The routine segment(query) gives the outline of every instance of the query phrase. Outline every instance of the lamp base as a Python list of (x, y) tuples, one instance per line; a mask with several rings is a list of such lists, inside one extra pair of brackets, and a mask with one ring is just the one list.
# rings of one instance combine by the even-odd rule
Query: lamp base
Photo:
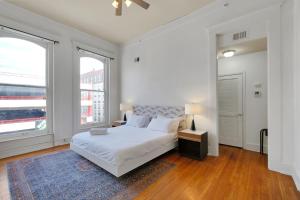
[(127, 121), (126, 113), (124, 113), (124, 116), (123, 121)]
[(193, 118), (190, 130), (195, 131), (196, 129), (194, 120)]

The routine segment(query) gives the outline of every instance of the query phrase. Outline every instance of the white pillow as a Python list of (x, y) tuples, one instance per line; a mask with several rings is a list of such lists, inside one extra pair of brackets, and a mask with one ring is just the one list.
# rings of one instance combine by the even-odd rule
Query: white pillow
[(165, 117), (165, 116), (160, 115), (159, 114), (157, 118), (160, 119), (167, 119), (172, 120), (172, 122), (169, 128), (170, 129), (169, 132), (176, 133), (178, 129), (180, 123), (183, 119), (182, 117), (170, 118)]
[(154, 131), (158, 131), (166, 133), (171, 133), (172, 131), (172, 126), (173, 120), (171, 119), (164, 118), (166, 119), (160, 118), (155, 118), (157, 119), (152, 119), (150, 123), (147, 128), (148, 129)]
[(147, 121), (149, 121), (147, 117), (145, 116), (140, 116), (133, 114), (129, 117), (129, 118), (126, 124), (126, 126), (130, 126), (135, 127), (142, 128), (147, 126)]

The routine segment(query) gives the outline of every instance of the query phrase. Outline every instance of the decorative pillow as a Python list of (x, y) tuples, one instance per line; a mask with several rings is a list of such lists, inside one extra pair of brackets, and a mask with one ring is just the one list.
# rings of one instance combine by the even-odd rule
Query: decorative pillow
[(167, 119), (172, 120), (172, 122), (169, 128), (170, 129), (169, 132), (176, 133), (178, 129), (180, 122), (184, 120), (182, 117), (170, 118), (165, 117), (165, 116), (160, 115), (159, 114), (157, 118), (160, 119)]
[(158, 131), (166, 133), (171, 133), (172, 131), (172, 124), (174, 123), (172, 119), (162, 118), (155, 118), (154, 120), (153, 118), (147, 128), (148, 129), (154, 131)]
[(134, 127), (143, 128), (147, 126), (150, 120), (149, 121), (148, 117), (144, 116), (140, 116), (133, 114), (129, 117), (129, 118), (126, 124), (126, 126), (130, 126)]
[(147, 127), (151, 121), (151, 117), (147, 116), (143, 116), (145, 117), (145, 123), (143, 127)]

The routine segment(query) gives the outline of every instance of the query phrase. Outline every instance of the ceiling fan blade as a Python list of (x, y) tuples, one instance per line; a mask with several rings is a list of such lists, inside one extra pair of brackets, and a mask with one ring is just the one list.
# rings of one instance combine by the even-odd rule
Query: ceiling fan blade
[(133, 2), (137, 4), (142, 7), (142, 8), (147, 9), (149, 8), (150, 4), (142, 0), (130, 0)]
[(117, 16), (121, 16), (122, 14), (122, 0), (117, 0), (118, 4), (118, 8), (117, 6), (115, 14)]

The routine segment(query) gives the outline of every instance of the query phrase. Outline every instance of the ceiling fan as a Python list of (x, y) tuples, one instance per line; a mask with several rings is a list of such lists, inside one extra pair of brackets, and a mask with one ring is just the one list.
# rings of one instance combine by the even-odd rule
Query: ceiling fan
[[(150, 5), (150, 4), (146, 2), (143, 0), (126, 0), (124, 1), (127, 7), (129, 7), (132, 3), (133, 2), (145, 9), (148, 9)], [(115, 15), (117, 16), (121, 16), (122, 14), (122, 4), (123, 0), (114, 0), (112, 4), (116, 9)]]

